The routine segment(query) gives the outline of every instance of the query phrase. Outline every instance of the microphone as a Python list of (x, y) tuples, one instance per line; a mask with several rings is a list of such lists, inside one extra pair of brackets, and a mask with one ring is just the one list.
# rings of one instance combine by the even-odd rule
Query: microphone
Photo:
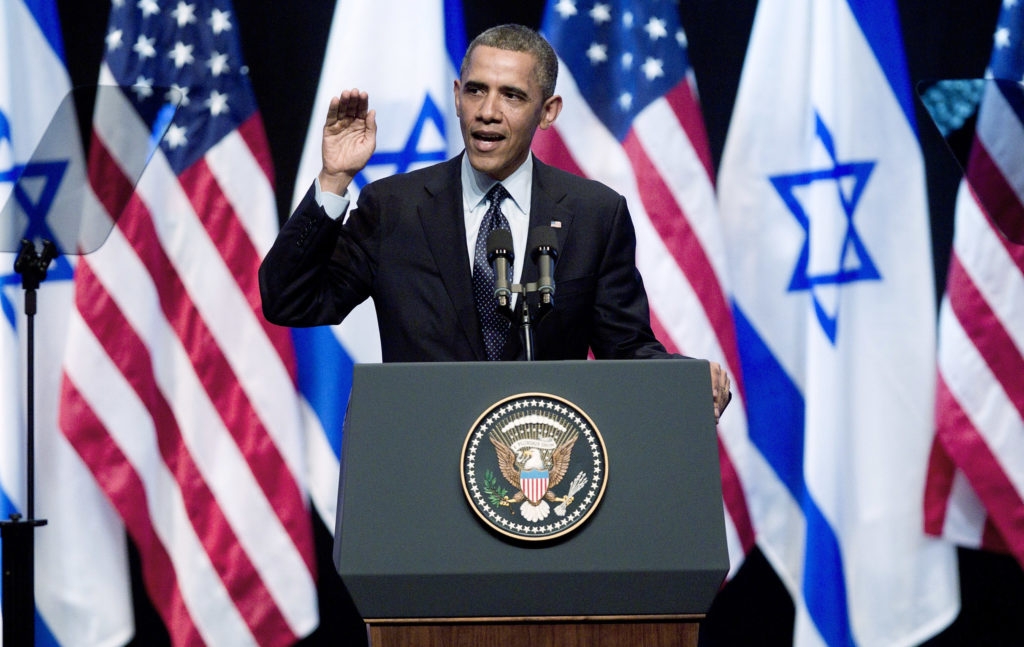
[(541, 304), (546, 305), (552, 305), (555, 285), (552, 275), (558, 255), (556, 234), (553, 228), (549, 226), (541, 226), (530, 229), (527, 248), (531, 250), (531, 256), (534, 262), (538, 264), (539, 276), (537, 287)]
[(514, 259), (513, 240), (509, 230), (501, 228), (496, 228), (489, 234), (486, 242), (487, 246), (487, 260), (494, 267), (495, 275), (495, 286), (494, 295), (498, 302), (500, 307), (505, 308), (510, 302), (512, 293), (508, 277), (508, 270)]

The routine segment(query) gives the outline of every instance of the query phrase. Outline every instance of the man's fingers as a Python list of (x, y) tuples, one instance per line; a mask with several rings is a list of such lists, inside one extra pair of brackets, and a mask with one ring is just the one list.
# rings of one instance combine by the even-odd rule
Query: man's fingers
[(361, 118), (365, 116), (368, 108), (368, 94), (355, 88), (343, 91), (340, 96), (340, 106), (342, 115), (349, 118)]
[(326, 125), (331, 126), (340, 121), (350, 121), (367, 117), (369, 102), (368, 93), (354, 88), (344, 90), (337, 96), (331, 98), (327, 114)]
[(732, 396), (731, 391), (731, 383), (727, 372), (716, 362), (710, 362), (712, 378), (712, 386), (715, 418), (717, 423), (719, 417), (725, 409), (731, 400)]
[(339, 97), (331, 97), (325, 121), (325, 125), (330, 125), (335, 122), (336, 122), (339, 117), (340, 105), (341, 101)]

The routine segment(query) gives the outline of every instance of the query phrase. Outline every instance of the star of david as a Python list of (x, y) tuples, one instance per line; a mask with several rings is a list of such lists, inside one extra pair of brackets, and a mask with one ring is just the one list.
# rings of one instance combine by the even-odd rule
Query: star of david
[[(446, 135), (445, 121), (441, 112), (430, 96), (426, 94), (409, 136), (401, 149), (390, 151), (376, 151), (367, 164), (367, 168), (375, 166), (386, 166), (393, 167), (393, 173), (402, 173), (408, 171), (414, 164), (438, 162), (447, 159), (447, 151), (444, 147), (434, 150), (419, 150), (419, 145), (425, 127), (429, 124), (434, 124), (444, 141)], [(363, 169), (354, 179), (357, 187), (361, 188), (370, 182)]]
[[(47, 222), (47, 218), (69, 162), (65, 160), (58, 161), (33, 161), (23, 165), (17, 164), (6, 170), (0, 170), (0, 183), (13, 183), (14, 187), (8, 202), (14, 201), (27, 217), (27, 223), (20, 239), (35, 241), (49, 240), (56, 243), (56, 239)], [(13, 259), (12, 266), (7, 268), (0, 268), (0, 308), (12, 327), (16, 326), (16, 315), (15, 306), (8, 295), (7, 286), (21, 284), (21, 276), (13, 272)], [(62, 254), (56, 258), (46, 274), (49, 280), (70, 280), (74, 274), (70, 263)], [(42, 185), (35, 199), (25, 188), (25, 182), (33, 180), (42, 180)], [(3, 204), (0, 208), (6, 208)]]
[[(804, 242), (788, 287), (789, 292), (808, 291), (819, 323), (833, 345), (836, 341), (839, 314), (838, 299), (830, 309), (823, 297), (825, 289), (837, 289), (854, 282), (880, 280), (881, 276), (854, 224), (854, 216), (867, 182), (876, 164), (874, 161), (839, 162), (832, 136), (820, 116), (816, 113), (816, 134), (831, 159), (831, 167), (770, 176), (771, 183), (805, 233)], [(816, 221), (823, 227), (828, 226), (828, 218), (839, 219), (838, 229), (842, 232), (831, 256), (825, 254), (826, 262), (821, 261), (822, 254), (816, 255), (815, 269), (811, 266), (812, 246), (811, 224)], [(831, 183), (838, 197), (839, 213), (832, 209), (808, 209), (797, 195), (797, 191), (820, 182)]]

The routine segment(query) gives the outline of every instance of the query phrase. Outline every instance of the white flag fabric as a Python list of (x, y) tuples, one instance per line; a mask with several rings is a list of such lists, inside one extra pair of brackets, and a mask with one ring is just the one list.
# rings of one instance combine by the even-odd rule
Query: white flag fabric
[[(378, 130), (376, 152), (352, 186), (353, 204), (359, 188), (373, 180), (446, 160), (463, 149), (454, 103), (453, 85), (464, 49), (465, 38), (460, 0), (427, 0), (411, 3), (401, 0), (340, 0), (335, 8), (321, 76), (295, 185), (294, 205), (298, 204), (320, 170), (322, 131), (330, 98), (354, 86), (369, 93), (371, 108), (376, 110)], [(380, 341), (371, 301), (357, 307), (340, 326), (293, 330), (299, 373), (299, 387), (305, 409), (311, 494), (314, 505), (327, 526), (334, 530), (343, 419), (351, 382), (352, 363), (381, 361)]]
[[(124, 528), (83, 463), (59, 431), (57, 416), (61, 367), (73, 287), (74, 259), (65, 254), (77, 251), (63, 247), (38, 291), (38, 309), (34, 319), (35, 417), (35, 491), (33, 516), (48, 523), (34, 530), (35, 561), (36, 645), (123, 645), (134, 633)], [(23, 237), (40, 246), (44, 239), (60, 245), (77, 214), (65, 213), (85, 182), (77, 122), (70, 99), (62, 103), (70, 88), (56, 6), (52, 0), (8, 0), (0, 3), (0, 209), (4, 209), (0, 222), (0, 252), (8, 252)], [(14, 254), (0, 253), (0, 512), (5, 521), (12, 513), (27, 514), (26, 448), (27, 330), (21, 276), (13, 272)]]
[(737, 334), (746, 389), (751, 452), (733, 454), (745, 486), (758, 544), (794, 598), (796, 608), (795, 645), (914, 645), (941, 630), (958, 614), (959, 600), (955, 553), (950, 545), (923, 535), (921, 500), (933, 427), (935, 352), (935, 303), (923, 167), (896, 11), (892, 3), (855, 0), (764, 0), (758, 6), (719, 175), (718, 193), (734, 287)]
[(579, 11), (573, 3), (549, 1), (541, 28), (561, 59), (556, 93), (563, 95), (565, 107), (553, 128), (536, 133), (533, 147), (539, 158), (556, 166), (603, 182), (626, 196), (637, 235), (637, 262), (650, 300), (652, 327), (668, 350), (719, 362), (732, 376), (734, 399), (719, 425), (723, 493), (733, 574), (754, 542), (744, 495), (731, 461), (731, 439), (747, 436), (743, 390), (728, 293), (726, 251), (715, 199), (712, 165), (693, 72), (688, 59), (687, 38), (680, 23), (677, 3), (667, 0), (618, 0), (604, 3), (595, 11)]

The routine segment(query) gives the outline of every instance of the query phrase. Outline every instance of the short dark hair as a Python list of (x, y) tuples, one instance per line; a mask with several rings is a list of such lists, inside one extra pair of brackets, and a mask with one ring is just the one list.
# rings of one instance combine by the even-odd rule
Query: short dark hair
[(460, 69), (460, 77), (464, 77), (468, 68), (470, 56), (476, 47), (482, 45), (509, 51), (522, 52), (533, 55), (537, 62), (535, 69), (538, 82), (541, 88), (544, 101), (553, 96), (557, 79), (558, 67), (558, 59), (552, 47), (544, 37), (531, 28), (517, 24), (506, 24), (489, 28), (480, 34), (469, 44)]

